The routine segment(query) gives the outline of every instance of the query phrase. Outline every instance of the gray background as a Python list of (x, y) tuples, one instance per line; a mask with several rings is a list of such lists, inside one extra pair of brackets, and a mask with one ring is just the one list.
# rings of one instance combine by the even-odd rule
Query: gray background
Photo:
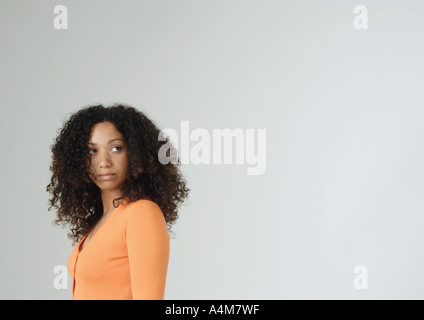
[[(173, 128), (179, 132), (181, 120), (190, 120), (190, 129), (263, 129), (267, 130), (267, 168), (262, 176), (247, 176), (247, 165), (183, 165), (181, 169), (192, 191), (174, 229), (166, 292), (166, 299), (394, 299), (424, 299), (423, 219), (424, 157), (423, 55), (424, 5), (421, 1), (329, 1), (250, 1), (197, 1), (193, 0), (141, 1), (30, 1), (0, 0), (0, 117), (1, 150), (0, 299), (71, 299), (70, 276), (67, 290), (58, 290), (53, 287), (55, 265), (66, 265), (72, 247), (66, 230), (51, 224), (55, 214), (48, 210), (48, 195), (45, 190), (50, 178), (50, 146), (63, 122), (71, 113), (88, 104), (123, 102), (134, 106), (148, 114), (160, 128)], [(353, 8), (361, 4), (368, 6), (369, 30), (355, 30)], [(53, 8), (60, 3), (68, 8), (69, 30), (55, 30)], [(353, 285), (355, 265), (365, 265), (368, 270), (368, 290), (356, 290)]]

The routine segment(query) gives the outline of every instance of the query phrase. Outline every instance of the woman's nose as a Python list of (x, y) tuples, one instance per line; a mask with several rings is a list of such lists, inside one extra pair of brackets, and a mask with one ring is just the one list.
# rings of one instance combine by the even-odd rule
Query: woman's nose
[(100, 154), (99, 152), (98, 163), (98, 167), (101, 168), (106, 168), (111, 166), (111, 162), (109, 154), (106, 152), (101, 152)]

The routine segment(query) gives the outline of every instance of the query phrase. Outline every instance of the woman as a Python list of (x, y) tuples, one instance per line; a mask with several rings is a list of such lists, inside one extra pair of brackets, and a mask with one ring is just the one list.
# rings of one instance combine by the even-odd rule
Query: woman
[(190, 191), (178, 170), (179, 160), (163, 164), (158, 159), (159, 149), (169, 140), (158, 139), (161, 133), (154, 123), (141, 112), (130, 106), (118, 105), (106, 108), (101, 105), (87, 107), (72, 115), (64, 125), (51, 148), (53, 161), (51, 166), (52, 176), (47, 190), (51, 195), (49, 211), (53, 206), (57, 211), (56, 223), (70, 224), (71, 232), (68, 236), (78, 243), (71, 254), (68, 263), (68, 268), (73, 280), (73, 299), (164, 299), (164, 294), (169, 255), (169, 239), (168, 231), (177, 218), (178, 208)]

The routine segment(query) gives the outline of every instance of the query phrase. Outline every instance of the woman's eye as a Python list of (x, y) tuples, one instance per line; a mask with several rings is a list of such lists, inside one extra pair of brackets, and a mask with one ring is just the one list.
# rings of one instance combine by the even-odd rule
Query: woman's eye
[(114, 150), (119, 151), (123, 148), (119, 146), (116, 146), (112, 147), (112, 150), (116, 149)]
[(94, 149), (90, 149), (89, 152), (89, 154), (93, 154), (97, 151)]

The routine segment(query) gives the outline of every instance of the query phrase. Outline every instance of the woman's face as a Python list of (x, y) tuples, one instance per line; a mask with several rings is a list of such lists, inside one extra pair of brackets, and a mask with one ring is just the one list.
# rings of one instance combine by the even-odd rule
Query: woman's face
[(91, 166), (89, 167), (90, 177), (93, 182), (103, 191), (107, 190), (112, 191), (119, 191), (123, 186), (126, 179), (128, 168), (128, 152), (124, 136), (120, 133), (112, 122), (107, 121), (95, 124), (92, 128), (88, 146), (90, 150)]

